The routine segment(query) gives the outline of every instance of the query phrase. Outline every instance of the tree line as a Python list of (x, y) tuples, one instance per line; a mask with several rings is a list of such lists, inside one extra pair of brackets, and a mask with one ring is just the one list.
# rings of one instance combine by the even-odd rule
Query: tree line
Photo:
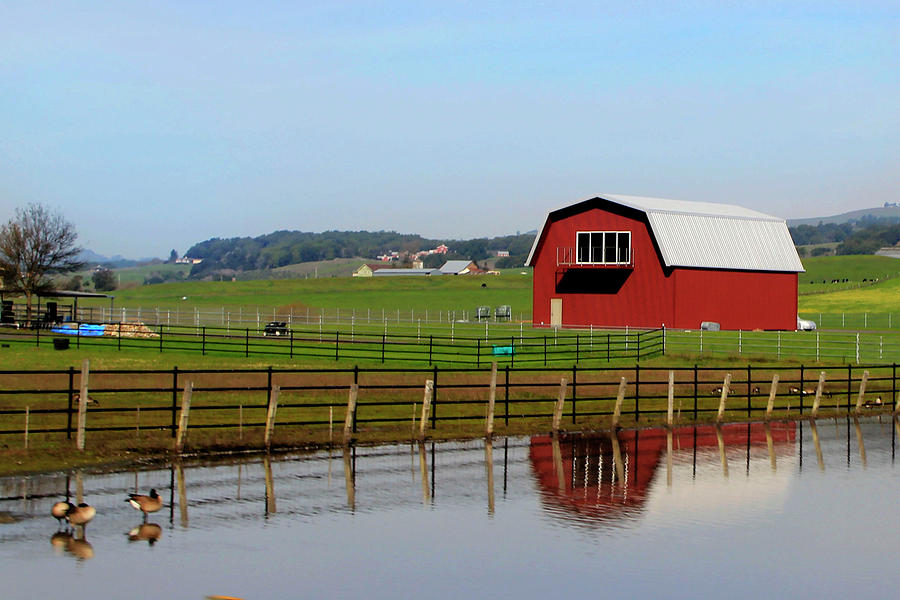
[(478, 261), (494, 256), (501, 250), (509, 251), (512, 262), (522, 265), (534, 239), (535, 232), (490, 238), (479, 238), (467, 240), (441, 240), (424, 238), (415, 234), (402, 234), (392, 231), (328, 231), (321, 233), (293, 231), (279, 231), (255, 237), (214, 238), (195, 244), (184, 255), (188, 257), (204, 259), (192, 267), (190, 278), (203, 278), (224, 270), (239, 271), (270, 269), (297, 263), (356, 257), (372, 258), (395, 251), (407, 258), (417, 252), (432, 249), (444, 243), (451, 251), (445, 255), (432, 255), (425, 258), (425, 266), (440, 266), (433, 263), (456, 258)]
[(816, 226), (802, 225), (788, 228), (796, 246), (837, 243), (835, 253), (841, 255), (873, 254), (883, 247), (893, 246), (900, 242), (900, 223), (896, 217), (877, 217), (867, 216), (858, 220), (842, 223), (820, 223)]

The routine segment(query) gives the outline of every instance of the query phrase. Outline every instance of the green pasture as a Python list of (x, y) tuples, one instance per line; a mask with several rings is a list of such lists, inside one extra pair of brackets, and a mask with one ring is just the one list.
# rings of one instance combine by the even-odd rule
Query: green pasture
[(871, 255), (848, 255), (808, 258), (801, 260), (806, 271), (798, 275), (799, 291), (800, 297), (811, 294), (825, 294), (848, 289), (870, 286), (876, 279), (880, 281), (900, 275), (900, 260), (888, 257)]
[[(137, 284), (150, 270), (164, 268), (187, 268), (181, 265), (151, 265), (117, 270), (129, 285), (112, 293), (116, 307), (193, 311), (236, 310), (301, 314), (310, 311), (343, 309), (376, 313), (442, 311), (472, 311), (478, 306), (511, 305), (513, 315), (528, 319), (531, 313), (532, 277), (530, 269), (505, 269), (500, 276), (468, 276), (361, 278), (323, 276), (319, 278), (208, 282), (189, 281), (146, 286)], [(900, 305), (900, 284), (892, 278), (900, 273), (900, 260), (877, 256), (835, 256), (804, 259), (805, 272), (799, 275), (799, 312), (815, 320), (818, 313), (840, 314), (891, 313)], [(109, 307), (109, 300), (81, 300), (80, 306)], [(831, 284), (832, 279), (849, 281)]]
[[(161, 263), (113, 269), (117, 279), (117, 284), (121, 290), (143, 285), (145, 278), (152, 273), (157, 272), (162, 274), (181, 273), (185, 278), (189, 273), (192, 265), (180, 264), (169, 264)], [(62, 282), (68, 281), (73, 275), (81, 275), (85, 287), (92, 288), (92, 269), (86, 269), (57, 277)], [(88, 266), (93, 268), (93, 264)]]
[[(331, 309), (335, 308), (378, 311), (453, 311), (472, 310), (481, 305), (491, 306), (510, 305), (514, 314), (524, 313), (530, 318), (531, 310), (532, 279), (530, 269), (523, 276), (519, 270), (508, 270), (497, 276), (378, 277), (360, 278), (335, 278), (202, 282), (193, 281), (134, 287), (113, 292), (115, 306), (194, 310), (213, 310), (221, 308), (272, 309), (284, 312), (291, 308), (298, 314), (307, 308), (318, 309)], [(81, 307), (109, 307), (109, 300), (87, 300), (78, 302)]]
[(881, 313), (900, 312), (900, 277), (879, 282), (875, 285), (825, 294), (818, 294), (800, 297), (800, 312), (806, 314), (819, 312), (824, 313)]

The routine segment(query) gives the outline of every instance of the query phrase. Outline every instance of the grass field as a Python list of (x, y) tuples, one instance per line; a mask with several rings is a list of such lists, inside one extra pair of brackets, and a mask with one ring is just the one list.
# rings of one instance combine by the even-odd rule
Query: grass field
[[(510, 304), (514, 313), (530, 316), (532, 276), (515, 269), (498, 276), (417, 278), (332, 278), (221, 282), (187, 282), (147, 286), (139, 285), (115, 291), (115, 307), (161, 307), (189, 312), (224, 310), (265, 311), (343, 309), (362, 311), (472, 311), (476, 306)], [(889, 364), (900, 360), (900, 335), (882, 332), (732, 332), (668, 331), (666, 355), (641, 361), (641, 369), (699, 365), (704, 368), (721, 367), (740, 372), (752, 363), (754, 368), (807, 366), (811, 373), (820, 368), (844, 373), (853, 364)], [(226, 354), (212, 346), (208, 355), (189, 349), (128, 348), (119, 352), (110, 341), (106, 346), (86, 346), (60, 353), (46, 343), (39, 348), (23, 341), (0, 348), (0, 360), (5, 371), (44, 369), (80, 369), (83, 358), (90, 359), (92, 373), (115, 369), (248, 369), (312, 367), (345, 368), (354, 364), (374, 366), (378, 359), (343, 359), (336, 361), (326, 352), (319, 357), (292, 358), (277, 354), (244, 356), (239, 353)], [(808, 272), (800, 275), (800, 315), (817, 319), (820, 312), (845, 329), (872, 327), (877, 315), (886, 316), (900, 306), (900, 278), (891, 279), (900, 263), (883, 257), (830, 257), (805, 260)], [(135, 452), (164, 453), (170, 441), (165, 435), (156, 440), (149, 435), (140, 442), (120, 436), (94, 434), (89, 452), (76, 456), (49, 438), (44, 444), (38, 435), (30, 453), (13, 448), (0, 454), (5, 463), (27, 470), (128, 459)], [(526, 337), (532, 340), (558, 333), (515, 324), (490, 324), (490, 336)], [(391, 332), (413, 335), (446, 332), (450, 325), (427, 323), (428, 332), (413, 322), (391, 324)], [(577, 354), (570, 348), (556, 357), (546, 371), (571, 369)], [(201, 430), (192, 434), (193, 443), (212, 447), (218, 443), (217, 430)], [(634, 366), (634, 360), (605, 361), (596, 357), (584, 361), (583, 354), (579, 366)], [(459, 335), (480, 335), (488, 329), (484, 324), (452, 324)], [(285, 444), (323, 441), (323, 432), (283, 438)], [(444, 428), (445, 435), (470, 435), (480, 427), (461, 424)], [(399, 358), (387, 366), (398, 369), (423, 367), (423, 363)], [(387, 439), (409, 435), (409, 425), (385, 433)], [(198, 403), (213, 403), (226, 400), (208, 394), (198, 396)], [(803, 281), (847, 279), (847, 284), (810, 284)], [(123, 279), (142, 280), (145, 273), (137, 268)], [(225, 446), (239, 447), (248, 443), (229, 436)], [(883, 327), (900, 328), (900, 310), (895, 321), (884, 320)], [(343, 336), (352, 324), (325, 325), (326, 332), (340, 326)], [(94, 306), (109, 308), (109, 300), (94, 300)], [(196, 423), (203, 423), (210, 413), (198, 413)], [(508, 430), (526, 432), (536, 425)], [(882, 279), (871, 286), (862, 279)], [(153, 425), (148, 411), (144, 426)], [(546, 420), (537, 420), (537, 427), (546, 427)], [(297, 408), (284, 411), (290, 419)], [(755, 398), (756, 410), (764, 399)], [(784, 409), (790, 410), (790, 399), (786, 399)], [(357, 333), (366, 327), (358, 322)]]
[[(492, 306), (510, 305), (514, 314), (522, 313), (531, 317), (531, 274), (529, 269), (524, 276), (517, 270), (508, 270), (497, 276), (475, 276), (336, 278), (211, 282), (184, 282), (135, 287), (114, 292), (116, 306), (193, 310), (197, 308), (203, 310), (244, 308), (251, 311), (259, 307), (267, 312), (274, 309), (285, 313), (290, 307), (298, 314), (307, 308), (372, 310), (403, 311), (471, 311), (482, 305)], [(106, 307), (110, 302), (101, 300), (79, 302), (82, 307)]]
[[(799, 274), (799, 295), (828, 293), (870, 285), (875, 279), (882, 280), (900, 275), (900, 260), (887, 257), (870, 255), (862, 256), (850, 255), (852, 256), (838, 256), (807, 258), (802, 261), (806, 272)], [(838, 279), (836, 283), (831, 282)]]
[[(513, 313), (531, 317), (531, 269), (506, 269), (500, 276), (413, 278), (357, 278), (321, 276), (347, 269), (348, 262), (329, 266), (320, 265), (320, 278), (211, 282), (181, 282), (148, 286), (138, 285), (151, 270), (188, 268), (181, 265), (155, 265), (117, 270), (125, 287), (114, 292), (116, 306), (194, 310), (232, 309), (239, 308), (264, 311), (294, 309), (298, 313), (307, 309), (341, 309), (379, 311), (470, 311), (479, 306), (511, 305)], [(835, 313), (890, 312), (900, 306), (900, 290), (891, 278), (900, 275), (900, 260), (878, 256), (836, 256), (804, 259), (806, 272), (799, 274), (800, 313)], [(310, 265), (295, 265), (283, 268), (306, 276), (315, 272)], [(82, 306), (109, 306), (109, 301), (81, 301)]]

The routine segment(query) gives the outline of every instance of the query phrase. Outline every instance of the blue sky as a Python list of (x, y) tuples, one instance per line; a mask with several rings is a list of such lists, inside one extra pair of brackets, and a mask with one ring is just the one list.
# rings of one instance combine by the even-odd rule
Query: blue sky
[(162, 256), (208, 238), (257, 235), (277, 230), (394, 230), (445, 239), (501, 235), (538, 228), (549, 210), (606, 192), (739, 204), (786, 218), (828, 215), (900, 200), (900, 41), (900, 7), (895, 3), (823, 2), (689, 2), (685, 3), (469, 2), (44, 2), (0, 3), (0, 220), (6, 221), (18, 206), (37, 201), (59, 210), (77, 225), (81, 245), (108, 255)]

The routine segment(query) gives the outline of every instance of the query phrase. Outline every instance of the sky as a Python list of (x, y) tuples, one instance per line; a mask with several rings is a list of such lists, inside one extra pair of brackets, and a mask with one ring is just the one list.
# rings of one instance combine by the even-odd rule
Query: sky
[(212, 237), (256, 236), (278, 230), (391, 230), (447, 240), (502, 235), (540, 228), (548, 211), (607, 192), (737, 204), (784, 218), (823, 216), (900, 201), (900, 6), (895, 2), (461, 2), (395, 1), (115, 2), (12, 0), (0, 3), (0, 223), (12, 218), (16, 208), (35, 202), (60, 212), (76, 226), (80, 245), (107, 256), (166, 257)]

